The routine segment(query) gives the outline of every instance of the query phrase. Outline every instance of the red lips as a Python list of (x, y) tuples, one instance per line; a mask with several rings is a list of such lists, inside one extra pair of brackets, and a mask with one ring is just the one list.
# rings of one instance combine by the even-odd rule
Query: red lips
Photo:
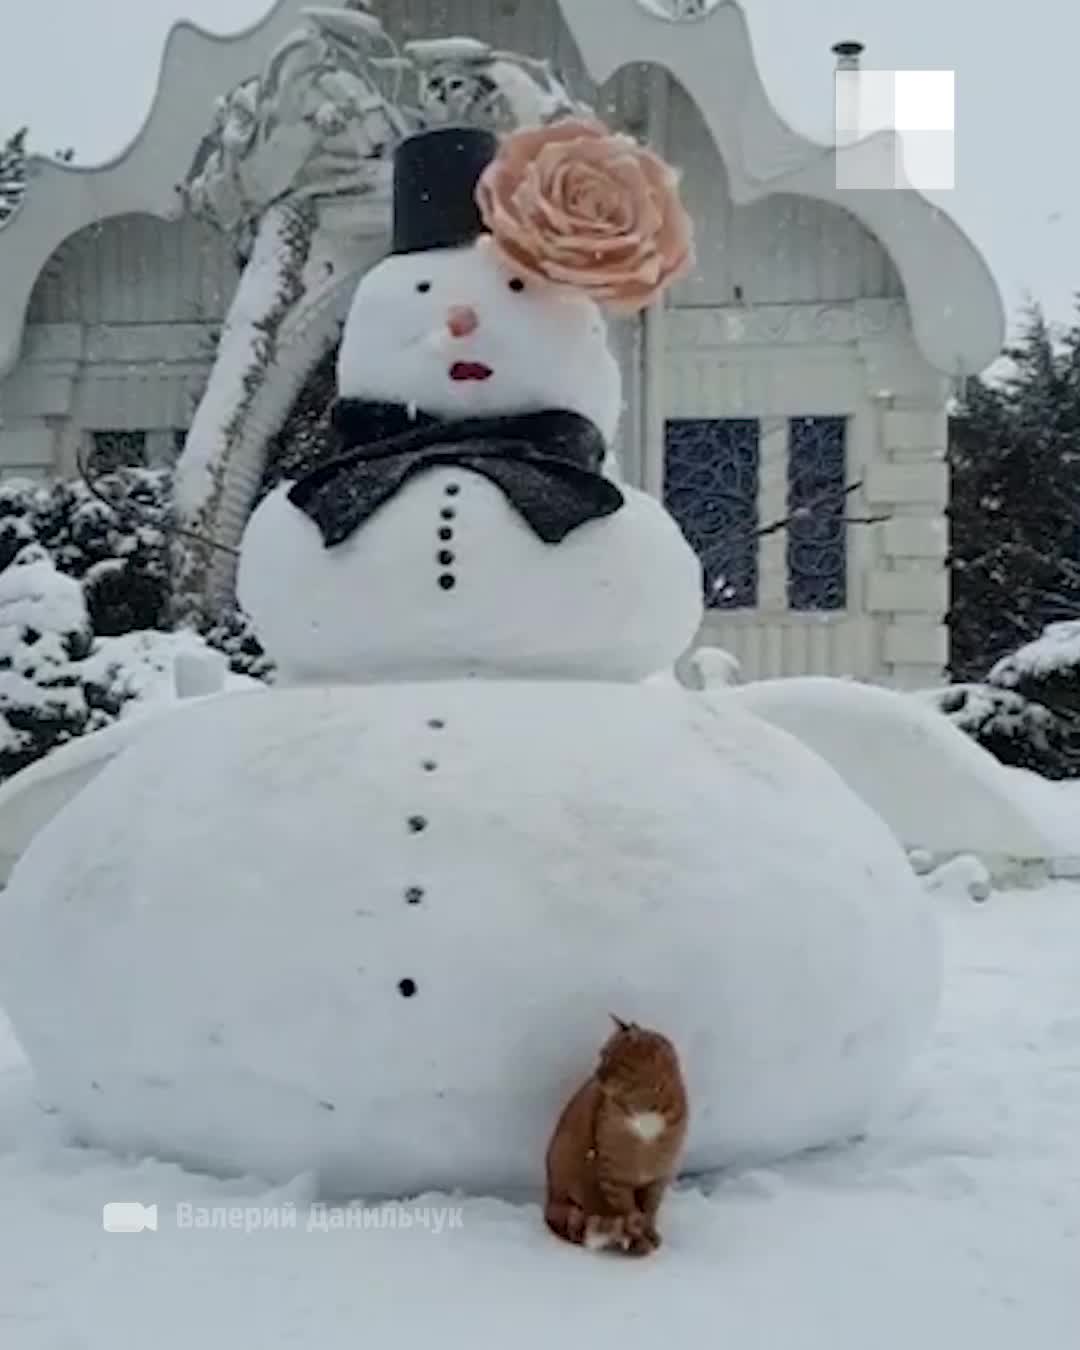
[(450, 368), (449, 373), (451, 379), (455, 381), (465, 381), (474, 380), (481, 381), (489, 379), (494, 373), (490, 367), (481, 363), (459, 361), (454, 363)]

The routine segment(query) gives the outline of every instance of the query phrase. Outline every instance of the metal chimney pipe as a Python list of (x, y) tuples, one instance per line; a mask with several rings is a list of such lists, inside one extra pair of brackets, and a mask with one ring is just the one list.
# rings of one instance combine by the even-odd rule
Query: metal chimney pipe
[(858, 69), (860, 64), (860, 56), (865, 49), (863, 44), (857, 41), (842, 41), (833, 45), (831, 49), (837, 59), (836, 63), (837, 69)]
[(838, 148), (855, 144), (860, 138), (860, 58), (865, 46), (858, 41), (842, 41), (833, 45), (831, 49), (836, 58), (834, 115), (836, 144)]

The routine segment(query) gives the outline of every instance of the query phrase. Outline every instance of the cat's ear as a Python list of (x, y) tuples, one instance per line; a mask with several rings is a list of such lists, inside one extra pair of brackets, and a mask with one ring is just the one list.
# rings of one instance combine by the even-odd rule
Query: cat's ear
[(613, 1014), (608, 1013), (617, 1028), (621, 1032), (629, 1031), (632, 1025), (625, 1022)]

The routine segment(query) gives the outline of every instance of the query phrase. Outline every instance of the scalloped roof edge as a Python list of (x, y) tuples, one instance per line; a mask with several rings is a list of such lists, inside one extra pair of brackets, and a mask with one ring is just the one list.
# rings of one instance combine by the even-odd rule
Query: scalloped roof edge
[[(698, 107), (728, 171), (733, 199), (740, 205), (782, 192), (815, 198), (849, 212), (877, 238), (896, 266), (905, 290), (916, 344), (932, 367), (952, 377), (981, 372), (997, 358), (1005, 341), (1006, 319), (999, 289), (977, 248), (949, 216), (915, 190), (846, 192), (836, 186), (836, 149), (798, 135), (779, 115), (763, 87), (744, 13), (732, 0), (690, 26), (666, 22), (631, 0), (617, 25), (595, 0), (556, 0), (591, 77), (600, 85), (625, 66), (649, 64), (666, 67)], [(182, 212), (179, 185), (207, 128), (214, 100), (261, 69), (273, 49), (300, 23), (307, 0), (279, 0), (265, 17), (241, 32), (221, 37), (184, 20), (172, 26), (164, 45), (156, 90), (144, 122), (125, 149), (102, 165), (80, 167), (34, 156), (27, 164), (31, 187), (22, 206), (0, 231), (0, 342), (0, 378), (18, 361), (31, 291), (44, 266), (64, 241), (84, 228), (114, 216), (141, 213), (172, 220)]]

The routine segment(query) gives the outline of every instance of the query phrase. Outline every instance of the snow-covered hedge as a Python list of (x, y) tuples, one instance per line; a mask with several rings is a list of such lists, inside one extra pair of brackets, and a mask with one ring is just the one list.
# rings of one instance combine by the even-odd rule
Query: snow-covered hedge
[(1050, 624), (1039, 637), (999, 660), (982, 682), (953, 685), (934, 696), (939, 708), (960, 728), (1007, 765), (1029, 769), (1051, 779), (1080, 778), (1080, 620)]
[(987, 680), (991, 685), (1015, 692), (1023, 698), (1037, 700), (1059, 712), (1080, 716), (1080, 619), (1049, 624), (1039, 637), (998, 661), (991, 670)]
[[(173, 514), (171, 470), (120, 467), (95, 479), (96, 491), (117, 505), (110, 507), (80, 479), (45, 485), (18, 480), (0, 484), (0, 573), (30, 544), (41, 545), (60, 572), (80, 582), (94, 637), (114, 637), (138, 631), (169, 631), (171, 599), (169, 529)], [(244, 615), (230, 614), (203, 635), (208, 643), (228, 656), (232, 672), (264, 679), (272, 669)]]
[(202, 633), (202, 637), (209, 646), (222, 653), (228, 660), (229, 668), (234, 675), (265, 681), (272, 680), (274, 664), (264, 651), (247, 616), (236, 608)]
[(0, 484), (0, 569), (6, 568), (27, 545), (41, 545), (61, 573), (80, 581), (92, 629), (98, 636), (112, 636), (140, 629), (165, 628), (169, 599), (169, 565), (166, 532), (171, 514), (171, 485), (169, 471), (130, 468), (115, 470), (98, 480), (99, 489), (119, 506), (112, 510), (79, 479), (44, 485), (18, 480)]
[(80, 480), (44, 485), (17, 480), (0, 485), (0, 782), (65, 742), (110, 724), (134, 705), (176, 696), (173, 667), (176, 658), (216, 649), (225, 655), (234, 676), (268, 679), (272, 669), (244, 616), (234, 612), (205, 634), (170, 632), (169, 526), (172, 514), (172, 475), (166, 470), (122, 468), (96, 479), (95, 487), (117, 506), (111, 508)]
[(111, 722), (131, 695), (125, 691), (118, 671), (102, 663), (90, 664), (96, 648), (82, 589), (76, 581), (60, 573), (40, 545), (32, 544), (22, 550), (0, 576), (0, 778), (9, 777), (61, 743)]

